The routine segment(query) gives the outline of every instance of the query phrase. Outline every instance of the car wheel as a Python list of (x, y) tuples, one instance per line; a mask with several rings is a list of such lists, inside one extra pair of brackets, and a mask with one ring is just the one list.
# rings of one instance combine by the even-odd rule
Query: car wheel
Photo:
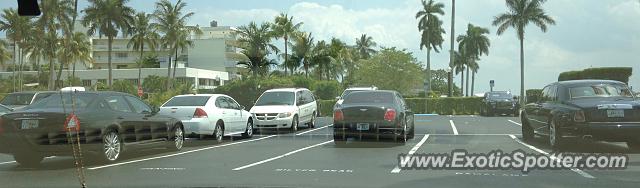
[(122, 150), (122, 140), (117, 132), (113, 130), (109, 130), (106, 134), (103, 135), (103, 150), (101, 158), (108, 163), (110, 163), (118, 160), (121, 154)]
[(296, 132), (298, 129), (298, 123), (299, 125), (298, 117), (296, 114), (293, 118), (291, 128), (290, 128), (292, 132)]
[(242, 135), (243, 137), (248, 138), (252, 137), (253, 133), (253, 124), (252, 120), (248, 120), (246, 127), (246, 129), (244, 133)]
[(179, 151), (183, 147), (185, 138), (184, 135), (183, 127), (178, 125), (174, 130), (172, 146), (168, 147), (172, 150), (175, 151)]
[(535, 135), (534, 136), (534, 131), (532, 127), (530, 125), (526, 117), (522, 117), (524, 118), (521, 118), (522, 125), (521, 127), (522, 133), (522, 137), (524, 141), (529, 141), (533, 140)]
[(308, 125), (309, 125), (309, 128), (313, 128), (315, 127), (316, 113), (314, 112), (312, 116), (311, 120)]
[(629, 149), (633, 150), (634, 151), (640, 151), (640, 140), (630, 140), (632, 141), (627, 141), (626, 143)]
[(395, 141), (397, 142), (404, 143), (402, 144), (406, 143), (408, 136), (407, 137), (408, 133), (407, 125), (406, 121), (403, 120), (404, 124), (403, 122), (404, 126), (403, 124), (403, 129), (400, 136), (395, 136)]
[(215, 128), (214, 131), (213, 135), (216, 141), (218, 142), (222, 142), (224, 134), (224, 130), (221, 125), (220, 123), (217, 123)]
[(38, 154), (30, 153), (17, 153), (13, 155), (15, 161), (21, 166), (30, 167), (34, 167), (40, 165), (44, 158), (44, 156)]
[(559, 128), (556, 124), (555, 121), (551, 120), (549, 124), (549, 143), (553, 150), (560, 150), (564, 149), (562, 147), (564, 143), (564, 141), (562, 138), (562, 134)]
[(346, 144), (346, 137), (342, 137), (344, 136), (334, 134), (333, 136), (334, 140), (334, 143), (337, 145), (342, 145)]

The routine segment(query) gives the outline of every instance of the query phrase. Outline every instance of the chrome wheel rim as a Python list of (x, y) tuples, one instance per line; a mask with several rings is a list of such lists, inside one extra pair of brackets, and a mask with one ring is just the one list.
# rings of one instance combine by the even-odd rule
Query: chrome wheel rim
[(181, 127), (177, 127), (175, 131), (175, 134), (174, 141), (176, 149), (181, 149), (183, 147), (184, 139), (184, 134)]
[(246, 129), (247, 136), (252, 136), (253, 132), (253, 128), (252, 123), (250, 120), (248, 123), (247, 121), (247, 131)]
[(551, 145), (554, 146), (556, 145), (556, 141), (557, 137), (556, 139), (557, 134), (555, 125), (552, 121), (550, 124), (550, 130), (549, 137), (550, 141), (549, 139)]
[(118, 159), (121, 150), (120, 141), (118, 136), (116, 132), (111, 132), (106, 135), (105, 136), (103, 140), (104, 148), (104, 155), (106, 159), (110, 161), (114, 161)]
[(217, 124), (215, 131), (215, 139), (218, 141), (222, 141), (223, 135), (221, 127), (218, 125)]

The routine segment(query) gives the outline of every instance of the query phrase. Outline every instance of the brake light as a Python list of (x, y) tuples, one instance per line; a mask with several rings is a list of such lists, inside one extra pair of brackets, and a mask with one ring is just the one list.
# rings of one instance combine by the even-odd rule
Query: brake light
[(65, 131), (70, 131), (75, 130), (76, 132), (80, 130), (80, 122), (78, 118), (75, 114), (71, 113), (67, 118), (64, 124), (64, 127)]
[(200, 108), (196, 108), (196, 109), (194, 113), (193, 118), (208, 118), (208, 116), (206, 112), (202, 109)]
[(390, 122), (395, 120), (396, 115), (396, 111), (397, 110), (393, 109), (390, 108), (386, 110), (384, 117), (385, 120)]
[(584, 112), (585, 111), (579, 110), (575, 112), (574, 117), (574, 121), (577, 122), (584, 122), (586, 121), (585, 117)]
[(334, 113), (333, 118), (334, 116), (334, 121), (340, 121), (344, 119), (344, 116), (342, 111), (341, 110), (338, 110), (334, 111)]

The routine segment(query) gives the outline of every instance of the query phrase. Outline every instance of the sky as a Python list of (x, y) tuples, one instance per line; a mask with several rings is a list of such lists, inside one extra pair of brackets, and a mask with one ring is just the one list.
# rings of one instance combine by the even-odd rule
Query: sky
[[(560, 72), (596, 67), (626, 66), (635, 68), (636, 75), (631, 76), (629, 85), (640, 88), (640, 46), (640, 0), (554, 0), (546, 2), (543, 6), (547, 14), (555, 19), (557, 25), (551, 26), (545, 34), (533, 25), (529, 25), (525, 32), (525, 88), (540, 88), (555, 81)], [(216, 20), (220, 26), (236, 26), (245, 25), (252, 21), (258, 22), (271, 21), (279, 12), (284, 12), (293, 17), (295, 22), (303, 22), (302, 30), (313, 33), (315, 40), (328, 40), (334, 36), (350, 44), (355, 43), (355, 39), (364, 33), (372, 37), (379, 46), (407, 49), (421, 62), (426, 62), (426, 52), (419, 49), (420, 34), (417, 28), (417, 21), (414, 16), (421, 8), (421, 0), (233, 0), (184, 0), (187, 4), (186, 10), (196, 13), (188, 22), (192, 25), (208, 26), (211, 20)], [(507, 11), (504, 0), (456, 0), (455, 31), (456, 36), (464, 33), (469, 23), (490, 29), (491, 46), (489, 55), (480, 57), (480, 68), (476, 78), (476, 94), (489, 90), (489, 80), (495, 80), (495, 90), (508, 90), (518, 93), (520, 86), (519, 44), (513, 30), (509, 30), (501, 35), (496, 35), (496, 28), (490, 24), (495, 16)], [(445, 15), (441, 17), (446, 33), (441, 53), (432, 53), (431, 57), (432, 69), (445, 69), (449, 61), (451, 14), (451, 1), (435, 0), (445, 5)], [(155, 0), (132, 0), (128, 4), (138, 11), (153, 12)], [(16, 1), (6, 0), (0, 3), (0, 9), (11, 7), (16, 8)], [(86, 7), (88, 2), (80, 0), (79, 9)], [(455, 81), (458, 85), (461, 77), (455, 76)], [(281, 46), (282, 41), (273, 41)]]

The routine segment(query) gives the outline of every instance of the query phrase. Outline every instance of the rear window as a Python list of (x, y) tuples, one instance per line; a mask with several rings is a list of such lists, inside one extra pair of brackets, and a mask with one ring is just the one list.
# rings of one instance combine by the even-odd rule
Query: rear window
[(79, 108), (86, 108), (91, 102), (95, 100), (98, 96), (97, 94), (87, 93), (75, 93), (77, 94), (66, 93), (58, 94), (53, 94), (41, 100), (35, 102), (31, 105), (26, 107), (25, 109), (33, 109), (56, 108), (66, 108), (71, 109), (72, 107)]
[(33, 99), (34, 94), (32, 92), (31, 94), (27, 93), (13, 93), (15, 94), (10, 94), (5, 97), (0, 104), (7, 105), (28, 105), (30, 104), (32, 99)]
[(514, 97), (509, 93), (504, 92), (500, 92), (498, 93), (488, 93), (488, 98), (495, 99), (509, 99)]
[(205, 106), (207, 102), (210, 98), (210, 96), (182, 96), (180, 97), (174, 97), (164, 104), (163, 107), (188, 106)]
[(344, 100), (343, 104), (356, 103), (393, 103), (394, 98), (393, 97), (393, 93), (385, 92), (376, 92), (360, 91), (356, 91), (358, 92), (353, 92), (346, 96)]
[(577, 86), (569, 88), (569, 94), (572, 99), (578, 98), (597, 97), (625, 97), (634, 98), (630, 91), (625, 85), (615, 84), (592, 84), (594, 85), (589, 85)]

